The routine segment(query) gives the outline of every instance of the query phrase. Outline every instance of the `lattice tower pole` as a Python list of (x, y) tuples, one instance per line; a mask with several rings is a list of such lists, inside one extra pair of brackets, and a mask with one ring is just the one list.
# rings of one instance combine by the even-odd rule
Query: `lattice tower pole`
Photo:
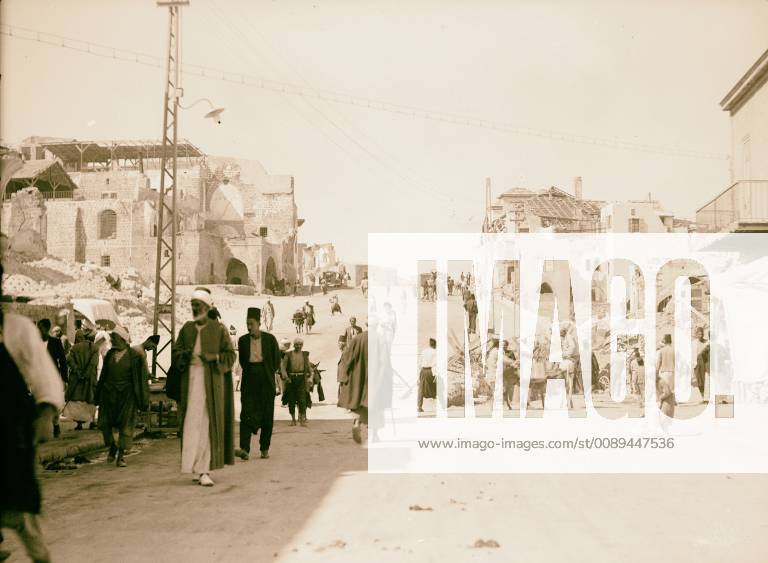
[[(160, 342), (153, 354), (152, 365), (152, 379), (156, 380), (158, 367), (166, 376), (170, 366), (170, 357), (176, 332), (176, 243), (178, 223), (177, 208), (177, 154), (180, 68), (180, 10), (182, 5), (187, 5), (189, 0), (158, 0), (158, 5), (163, 7), (167, 6), (169, 14), (164, 103), (161, 162), (160, 189), (156, 206), (157, 218), (157, 244), (153, 328), (154, 334), (160, 335)], [(165, 366), (160, 364), (160, 357), (166, 349), (165, 360)]]

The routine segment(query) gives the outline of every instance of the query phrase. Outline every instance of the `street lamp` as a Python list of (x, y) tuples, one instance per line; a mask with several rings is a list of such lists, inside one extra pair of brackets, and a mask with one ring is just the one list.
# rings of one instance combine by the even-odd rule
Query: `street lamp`
[[(184, 106), (179, 103), (178, 105), (181, 109), (188, 110), (196, 105), (201, 102), (207, 102), (211, 110), (205, 114), (204, 118), (209, 118), (215, 121), (219, 124), (221, 123), (221, 114), (226, 109), (222, 107), (216, 108), (210, 100), (206, 98), (200, 98), (188, 106)], [(177, 97), (180, 99), (183, 94), (183, 90), (179, 89), (179, 93)]]

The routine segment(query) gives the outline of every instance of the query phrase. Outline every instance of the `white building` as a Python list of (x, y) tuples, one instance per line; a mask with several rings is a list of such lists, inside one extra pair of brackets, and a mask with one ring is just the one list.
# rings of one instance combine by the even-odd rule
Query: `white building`
[(768, 49), (741, 78), (721, 102), (721, 107), (731, 115), (731, 184), (720, 194), (699, 209), (696, 215), (697, 225), (700, 231), (715, 232), (768, 232), (768, 89), (766, 85), (768, 78)]

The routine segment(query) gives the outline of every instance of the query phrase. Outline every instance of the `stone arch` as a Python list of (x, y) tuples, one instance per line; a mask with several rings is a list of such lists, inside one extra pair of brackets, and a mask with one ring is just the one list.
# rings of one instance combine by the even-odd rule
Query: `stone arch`
[(276, 287), (278, 281), (277, 270), (274, 258), (271, 256), (267, 258), (264, 274), (264, 288), (270, 289)]
[(548, 294), (553, 294), (553, 290), (549, 284), (545, 282), (541, 284), (540, 289), (540, 293), (541, 295)]
[(98, 238), (103, 239), (116, 238), (117, 234), (117, 213), (113, 210), (107, 209), (100, 212), (98, 216)]
[(249, 275), (247, 266), (241, 261), (235, 258), (231, 258), (228, 263), (226, 273), (226, 283), (234, 285), (249, 285)]

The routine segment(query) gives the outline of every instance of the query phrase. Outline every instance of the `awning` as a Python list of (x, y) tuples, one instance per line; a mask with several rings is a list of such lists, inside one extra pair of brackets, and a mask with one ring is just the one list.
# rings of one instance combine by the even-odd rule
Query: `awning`
[(111, 330), (119, 321), (114, 308), (109, 301), (98, 299), (75, 299), (72, 301), (75, 312), (80, 314), (91, 323), (94, 325), (103, 325), (106, 329)]

